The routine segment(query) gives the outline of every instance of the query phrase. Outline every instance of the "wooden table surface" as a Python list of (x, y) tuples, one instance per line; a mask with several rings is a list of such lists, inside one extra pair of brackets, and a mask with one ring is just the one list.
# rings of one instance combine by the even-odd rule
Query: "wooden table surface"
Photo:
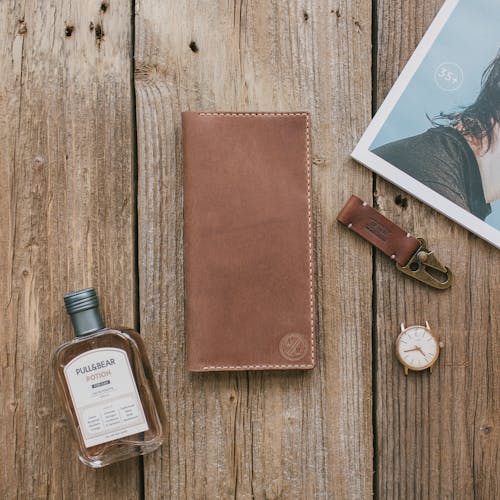
[[(196, 499), (200, 498), (313, 499), (471, 499), (500, 499), (499, 251), (408, 195), (406, 208), (394, 202), (400, 191), (349, 159), (349, 154), (436, 13), (443, 0), (141, 0), (122, 2), (115, 0), (5, 0), (0, 3), (0, 340), (0, 441), (4, 449), (0, 462), (0, 499)], [(186, 371), (183, 296), (181, 110), (310, 110), (312, 120), (315, 250), (317, 269), (318, 366), (311, 373), (277, 372), (190, 374)], [(89, 286), (97, 287), (106, 324), (137, 326), (147, 343), (170, 421), (170, 437), (160, 452), (94, 472), (79, 463), (56, 395), (50, 360), (55, 347), (73, 337), (62, 299), (63, 292)], [(351, 193), (356, 193), (416, 235), (426, 236), (444, 263), (450, 264), (456, 278), (451, 291), (437, 292), (399, 274), (389, 260), (335, 222), (336, 214)], [(429, 320), (446, 345), (434, 373), (404, 375), (392, 352), (400, 322), (419, 323)]]

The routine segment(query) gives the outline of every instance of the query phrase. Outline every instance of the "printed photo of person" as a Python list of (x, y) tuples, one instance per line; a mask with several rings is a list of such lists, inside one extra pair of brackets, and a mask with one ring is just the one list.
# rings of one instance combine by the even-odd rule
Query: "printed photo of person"
[(474, 215), (484, 221), (491, 212), (490, 203), (500, 199), (500, 50), (495, 59), (489, 63), (482, 74), (480, 91), (473, 102), (462, 106), (455, 110), (443, 111), (429, 119), (429, 128), (422, 133), (390, 142), (372, 149), (373, 153), (382, 158)]
[(500, 0), (446, 0), (408, 61), (351, 154), (353, 158), (405, 191), (491, 243), (500, 249)]

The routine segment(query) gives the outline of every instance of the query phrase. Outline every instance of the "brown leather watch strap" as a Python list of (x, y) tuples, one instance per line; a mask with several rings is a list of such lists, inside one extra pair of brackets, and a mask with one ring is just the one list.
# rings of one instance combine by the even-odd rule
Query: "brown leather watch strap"
[(420, 241), (392, 222), (357, 196), (352, 195), (344, 207), (338, 215), (337, 220), (368, 241), (394, 260), (401, 266), (405, 266), (421, 245)]

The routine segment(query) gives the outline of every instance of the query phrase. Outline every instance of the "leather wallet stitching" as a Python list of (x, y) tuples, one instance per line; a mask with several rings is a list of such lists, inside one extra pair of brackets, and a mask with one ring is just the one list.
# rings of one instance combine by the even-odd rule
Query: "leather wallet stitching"
[(314, 368), (315, 360), (314, 316), (313, 251), (312, 224), (312, 197), (311, 193), (312, 189), (310, 147), (310, 130), (309, 113), (301, 112), (281, 112), (277, 113), (265, 112), (200, 112), (199, 115), (204, 116), (214, 116), (247, 117), (249, 118), (262, 116), (279, 118), (289, 116), (305, 116), (306, 120), (305, 138), (307, 185), (308, 251), (309, 284), (310, 326), (311, 324), (310, 340), (311, 363), (303, 364), (272, 364), (250, 365), (223, 365), (203, 366), (202, 369), (207, 371), (219, 369), (225, 370), (238, 369), (297, 368)]
[[(244, 112), (200, 112), (199, 115), (202, 116), (218, 116), (241, 117), (250, 117), (248, 118), (263, 116), (281, 118), (279, 117), (294, 116), (306, 116), (307, 123), (309, 120), (309, 116), (308, 113), (302, 112)], [(308, 132), (308, 124), (308, 122), (306, 128)]]

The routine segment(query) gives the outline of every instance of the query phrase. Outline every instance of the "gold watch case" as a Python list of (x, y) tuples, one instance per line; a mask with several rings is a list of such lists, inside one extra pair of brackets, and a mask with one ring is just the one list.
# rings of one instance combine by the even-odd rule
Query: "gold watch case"
[[(404, 323), (401, 324), (401, 330), (395, 342), (395, 351), (398, 361), (403, 365), (405, 374), (408, 375), (409, 370), (414, 371), (423, 371), (427, 369), (432, 373), (432, 370), (440, 355), (440, 349), (445, 345), (439, 341), (433, 333), (427, 320), (425, 326), (419, 325), (413, 325), (406, 327)], [(431, 336), (435, 344), (435, 348), (436, 350), (432, 358), (426, 363), (422, 365), (412, 364), (408, 363), (400, 354), (400, 345), (403, 339), (408, 332), (417, 329), (423, 329)], [(415, 345), (410, 351), (415, 350), (420, 351), (424, 357), (424, 359), (427, 359), (420, 346)]]

